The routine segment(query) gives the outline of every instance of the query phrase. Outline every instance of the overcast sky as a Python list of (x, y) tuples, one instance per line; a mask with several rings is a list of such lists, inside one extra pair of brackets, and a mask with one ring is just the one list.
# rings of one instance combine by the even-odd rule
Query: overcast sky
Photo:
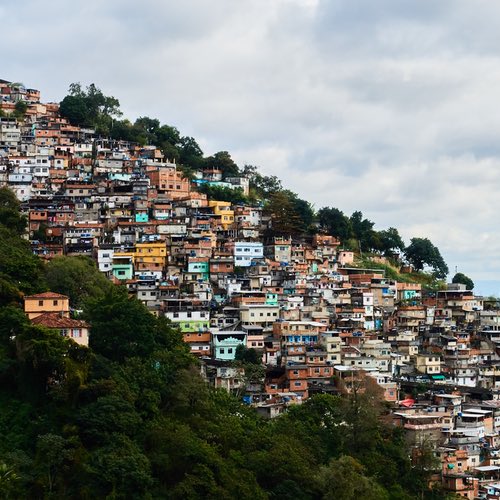
[(489, 0), (191, 0), (58, 0), (3, 0), (0, 4), (1, 40), (0, 77), (42, 90), (42, 100), (61, 101), (71, 82), (94, 83), (106, 94), (119, 98), (125, 117), (152, 116), (196, 138), (207, 155), (226, 149), (241, 166), (247, 163), (259, 166), (263, 173), (280, 177), (286, 187), (314, 203), (315, 207), (334, 206), (349, 214), (359, 209), (381, 229), (396, 226), (407, 242), (413, 236), (428, 237), (439, 247), (453, 274), (455, 267), (476, 280), (500, 280), (500, 236), (498, 214), (500, 187), (500, 29), (500, 3)]

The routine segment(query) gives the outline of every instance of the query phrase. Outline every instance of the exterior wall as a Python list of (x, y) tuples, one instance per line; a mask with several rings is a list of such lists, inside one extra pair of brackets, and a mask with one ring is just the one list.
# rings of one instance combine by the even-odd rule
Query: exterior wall
[(69, 338), (70, 338), (80, 345), (87, 346), (89, 342), (88, 329), (86, 328), (70, 328), (61, 330), (61, 333)]
[(42, 294), (26, 297), (24, 298), (24, 309), (29, 318), (32, 319), (46, 313), (61, 313), (64, 317), (69, 317), (69, 298), (58, 294), (52, 294), (48, 297), (43, 296), (46, 294)]
[(129, 280), (133, 278), (134, 272), (133, 263), (117, 263), (113, 262), (112, 269), (113, 276), (117, 279), (122, 281), (125, 280)]
[(165, 266), (166, 258), (167, 254), (167, 250), (165, 242), (156, 242), (152, 243), (136, 243), (135, 259), (135, 263), (140, 264), (157, 264), (156, 268), (157, 267), (161, 269)]
[(235, 266), (242, 267), (248, 267), (252, 264), (252, 259), (263, 259), (263, 244), (260, 242), (235, 242), (234, 247), (234, 262)]
[(343, 265), (343, 266), (352, 264), (354, 261), (354, 253), (349, 251), (340, 251), (338, 254), (338, 260), (339, 264)]
[(178, 326), (182, 333), (191, 332), (202, 332), (207, 331), (210, 325), (210, 313), (207, 311), (167, 311), (164, 316), (171, 320), (174, 326)]
[(236, 350), (239, 345), (246, 345), (246, 334), (231, 332), (223, 334), (219, 333), (213, 335), (213, 351), (215, 359), (231, 361), (235, 359)]
[(416, 355), (416, 362), (415, 367), (420, 373), (424, 373), (430, 375), (437, 374), (441, 373), (441, 361), (439, 356), (433, 355)]
[(189, 262), (188, 265), (188, 273), (192, 273), (199, 274), (203, 280), (208, 280), (209, 276), (209, 265), (208, 261), (197, 261), (195, 262)]
[(98, 257), (97, 259), (98, 263), (98, 267), (100, 271), (106, 273), (110, 273), (112, 270), (114, 250), (112, 249), (98, 249)]
[(279, 318), (279, 307), (275, 306), (268, 306), (263, 305), (259, 306), (245, 306), (240, 309), (240, 318), (243, 325), (259, 324), (268, 323), (272, 323)]
[(231, 202), (215, 201), (213, 200), (208, 202), (208, 206), (212, 208), (215, 216), (220, 219), (220, 223), (223, 229), (226, 230), (234, 223), (234, 212), (231, 208)]
[(190, 192), (190, 187), (189, 180), (182, 177), (182, 173), (176, 170), (176, 166), (161, 166), (152, 171), (146, 172), (151, 181), (151, 184), (157, 188), (159, 192), (162, 192), (166, 194), (172, 199), (179, 199), (188, 196)]

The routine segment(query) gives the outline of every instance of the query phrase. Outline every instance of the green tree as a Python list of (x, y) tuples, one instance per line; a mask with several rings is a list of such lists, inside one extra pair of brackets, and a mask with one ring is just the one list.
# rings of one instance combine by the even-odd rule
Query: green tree
[(28, 104), (24, 101), (20, 100), (16, 102), (15, 107), (15, 111), (13, 112), (13, 116), (19, 119), (24, 119), (26, 112), (28, 108)]
[(86, 105), (84, 98), (78, 96), (72, 95), (68, 95), (61, 101), (60, 106), (60, 111), (61, 115), (69, 120), (72, 124), (80, 126), (84, 126), (90, 123), (90, 119), (89, 112)]
[(196, 189), (200, 192), (206, 194), (209, 200), (226, 201), (230, 202), (235, 205), (240, 205), (248, 203), (248, 199), (243, 193), (243, 188), (232, 188), (220, 186), (215, 186), (205, 183), (197, 185)]
[(198, 144), (194, 138), (186, 136), (180, 139), (180, 147), (179, 145), (180, 156), (179, 160), (182, 165), (185, 165), (197, 170), (202, 167), (204, 161), (203, 156), (203, 152)]
[(153, 137), (155, 137), (157, 132), (160, 127), (160, 122), (158, 119), (154, 119), (149, 117), (140, 117), (136, 119), (136, 120), (134, 125), (140, 127)]
[(150, 467), (150, 462), (135, 442), (123, 435), (115, 434), (114, 438), (107, 445), (98, 448), (92, 452), (85, 468), (89, 478), (89, 482), (98, 487), (94, 490), (98, 498), (143, 498), (153, 483)]
[(20, 203), (12, 190), (7, 187), (0, 187), (0, 224), (5, 228), (12, 231), (16, 234), (21, 235), (25, 233), (27, 221), (25, 216), (20, 213)]
[(111, 394), (98, 397), (96, 401), (90, 403), (81, 409), (76, 418), (80, 428), (80, 432), (85, 444), (90, 446), (107, 444), (115, 438), (116, 433), (133, 437), (137, 434), (142, 421), (132, 402), (125, 399), (124, 394)]
[(151, 355), (156, 347), (154, 331), (155, 324), (154, 317), (141, 302), (134, 298), (129, 298), (126, 289), (115, 287), (105, 293), (102, 297), (89, 299), (85, 304), (85, 316), (91, 324), (89, 343), (94, 352), (115, 361), (122, 362), (127, 358), (137, 356), (147, 357)]
[(296, 212), (292, 202), (287, 194), (281, 191), (279, 191), (270, 196), (264, 208), (264, 214), (271, 216), (271, 229), (274, 234), (287, 236), (299, 234), (301, 222), (299, 214)]
[(403, 241), (396, 228), (390, 227), (389, 229), (380, 231), (378, 234), (380, 239), (381, 246), (381, 250), (387, 255), (391, 255), (398, 251), (402, 252), (406, 249)]
[(136, 142), (140, 144), (146, 144), (146, 137), (141, 135), (143, 131), (134, 126), (127, 118), (123, 120), (113, 120), (112, 125), (110, 132), (110, 136), (112, 139), (121, 140), (132, 142)]
[(295, 212), (298, 213), (301, 220), (301, 234), (307, 234), (316, 232), (316, 214), (313, 205), (307, 201), (299, 198), (296, 194), (290, 191), (287, 190), (283, 191), (287, 194), (292, 202)]
[(230, 154), (226, 151), (220, 151), (209, 157), (205, 159), (204, 166), (207, 168), (211, 168), (223, 170), (222, 171), (223, 178), (235, 176), (239, 176), (239, 169), (236, 163), (232, 159)]
[(88, 298), (98, 299), (103, 297), (107, 292), (111, 290), (114, 286), (97, 268), (94, 261), (88, 257), (84, 256), (71, 257), (61, 256), (53, 259), (46, 265), (46, 281), (50, 290), (69, 296), (71, 304), (77, 309), (81, 309)]
[(16, 289), (28, 294), (39, 292), (45, 289), (42, 261), (32, 253), (29, 242), (23, 239), (15, 232), (6, 228), (4, 225), (0, 224), (0, 305), (6, 304), (11, 302), (17, 294)]
[(72, 451), (66, 439), (59, 435), (48, 433), (49, 434), (40, 435), (37, 440), (35, 466), (39, 471), (45, 491), (51, 495), (56, 488), (56, 484), (63, 473), (63, 464), (72, 458)]
[(24, 327), (21, 333), (17, 334), (15, 338), (16, 350), (16, 356), (20, 366), (19, 368), (22, 374), (20, 378), (23, 385), (20, 389), (31, 401), (43, 401), (50, 389), (64, 383), (66, 374), (67, 357), (71, 355), (71, 348), (73, 341), (63, 336), (57, 331), (40, 326), (31, 324)]
[(247, 363), (258, 365), (262, 364), (262, 357), (257, 350), (252, 348), (248, 348), (242, 344), (237, 346), (235, 356), (235, 360), (240, 361)]
[(265, 198), (278, 191), (282, 190), (281, 181), (275, 176), (265, 176), (260, 174), (257, 167), (252, 165), (245, 165), (241, 172), (242, 175), (248, 178), (250, 191), (253, 192), (255, 197)]
[(162, 125), (156, 132), (156, 140), (155, 144), (160, 148), (164, 156), (171, 161), (180, 161), (181, 157), (181, 153), (180, 149), (181, 145), (181, 141), (180, 134), (177, 128), (166, 125)]
[(337, 237), (341, 242), (345, 243), (351, 236), (351, 222), (347, 216), (340, 210), (336, 208), (324, 207), (318, 211), (318, 221), (321, 229), (325, 231), (329, 235)]
[(14, 340), (17, 334), (18, 335), (27, 327), (29, 323), (26, 315), (20, 307), (10, 305), (8, 306), (0, 307), (0, 352), (2, 352), (2, 347), (4, 347), (3, 353), (5, 357), (0, 361), (0, 380), (2, 376), (2, 373), (10, 368), (11, 360), (7, 361), (6, 353), (10, 357), (14, 357), (15, 351)]
[(0, 461), (0, 491), (2, 494), (2, 498), (8, 499), (17, 497), (20, 492), (18, 489), (18, 485), (20, 482), (20, 478), (14, 469), (3, 462)]
[(20, 203), (10, 189), (3, 187), (0, 191), (0, 306), (13, 303), (20, 300), (20, 292), (33, 293), (43, 290), (45, 286), (43, 278), (43, 264), (32, 252), (29, 242), (20, 237), (25, 233), (26, 225), (26, 219), (20, 212)]
[(474, 288), (474, 283), (471, 278), (462, 273), (459, 272), (454, 275), (452, 279), (452, 283), (464, 284), (465, 285), (467, 290), (473, 290)]
[(69, 88), (69, 94), (61, 101), (59, 110), (61, 115), (69, 120), (74, 125), (91, 127), (95, 128), (97, 133), (108, 135), (111, 131), (114, 119), (121, 116), (119, 100), (112, 96), (105, 96), (101, 90), (92, 83), (84, 91), (80, 83), (72, 83)]
[(350, 218), (350, 223), (352, 231), (352, 235), (358, 242), (360, 249), (364, 251), (377, 250), (380, 245), (376, 232), (373, 229), (375, 223), (365, 218), (364, 219), (361, 211), (355, 211)]
[(437, 247), (433, 245), (428, 238), (412, 238), (409, 245), (405, 250), (405, 256), (409, 263), (418, 271), (424, 270), (424, 266), (428, 266), (432, 268), (433, 272), (437, 278), (444, 279), (448, 273), (448, 268)]
[(270, 195), (269, 199), (264, 207), (264, 214), (270, 216), (271, 220), (271, 232), (273, 235), (286, 236), (297, 236), (305, 232), (305, 223), (297, 209), (296, 200), (296, 195), (287, 191), (279, 191)]
[(359, 498), (364, 498), (372, 500), (384, 500), (389, 498), (387, 491), (382, 487), (373, 479), (366, 476), (366, 472), (363, 466), (351, 456), (343, 456), (338, 459), (333, 460), (326, 466), (321, 467), (318, 475), (318, 479), (324, 500), (356, 500)]

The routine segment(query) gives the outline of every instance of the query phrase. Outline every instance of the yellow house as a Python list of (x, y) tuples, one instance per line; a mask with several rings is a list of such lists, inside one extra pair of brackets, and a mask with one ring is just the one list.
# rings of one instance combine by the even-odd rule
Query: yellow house
[(162, 241), (156, 242), (136, 243), (135, 262), (138, 269), (161, 270), (165, 267), (167, 254), (166, 242)]
[(70, 314), (69, 301), (69, 297), (53, 292), (45, 292), (43, 293), (24, 297), (24, 310), (30, 320), (47, 313), (58, 313), (60, 316), (69, 318)]
[(234, 210), (231, 209), (231, 202), (219, 201), (211, 200), (208, 204), (209, 207), (213, 209), (214, 215), (220, 219), (220, 223), (224, 230), (227, 230), (234, 222)]

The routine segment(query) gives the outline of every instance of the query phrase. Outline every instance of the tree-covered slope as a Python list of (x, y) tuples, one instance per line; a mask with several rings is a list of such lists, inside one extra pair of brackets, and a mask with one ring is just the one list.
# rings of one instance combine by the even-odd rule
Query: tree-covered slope
[[(180, 334), (165, 319), (153, 317), (139, 301), (129, 298), (125, 290), (102, 281), (93, 263), (76, 258), (56, 260), (46, 267), (31, 254), (14, 221), (23, 222), (14, 201), (2, 190), (8, 210), (0, 210), (0, 231), (10, 244), (0, 244), (0, 275), (3, 283), (0, 311), (0, 498), (21, 499), (92, 499), (103, 498), (128, 499), (267, 498), (280, 499), (439, 498), (439, 492), (427, 490), (427, 466), (411, 462), (401, 432), (382, 423), (381, 416), (386, 410), (376, 389), (369, 384), (347, 397), (319, 395), (271, 421), (261, 419), (253, 410), (222, 390), (209, 387), (201, 377), (197, 361), (192, 357)], [(53, 291), (68, 293), (82, 308), (84, 317), (91, 325), (90, 348), (81, 347), (54, 331), (30, 323), (22, 310), (22, 294), (46, 290), (49, 284)], [(81, 288), (73, 280), (80, 280), (84, 271), (89, 284)], [(19, 269), (11, 263), (18, 258)]]

